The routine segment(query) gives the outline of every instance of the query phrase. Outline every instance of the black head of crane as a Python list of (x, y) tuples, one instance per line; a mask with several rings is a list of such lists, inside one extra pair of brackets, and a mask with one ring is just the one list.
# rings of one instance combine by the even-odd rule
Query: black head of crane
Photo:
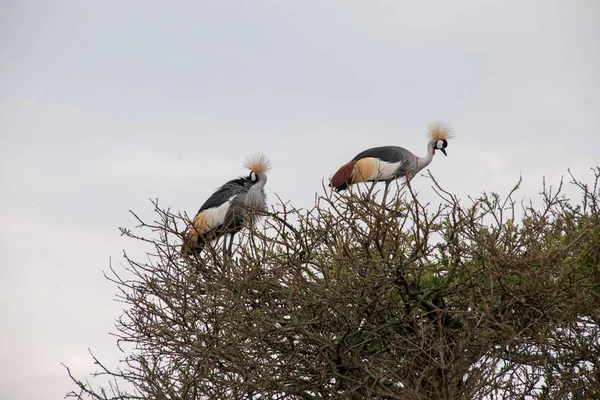
[(396, 146), (388, 146), (372, 148), (361, 152), (349, 162), (342, 166), (331, 178), (330, 186), (339, 191), (347, 189), (350, 185), (360, 182), (370, 182), (385, 181), (385, 194), (389, 185), (393, 180), (400, 178), (412, 179), (417, 173), (431, 162), (436, 151), (439, 150), (447, 157), (446, 149), (449, 139), (453, 138), (452, 128), (444, 122), (436, 121), (429, 126), (429, 133), (430, 139), (427, 144), (427, 155), (420, 158), (404, 148)]
[(185, 234), (182, 249), (182, 254), (198, 253), (202, 251), (207, 241), (229, 234), (230, 238), (229, 249), (224, 242), (224, 252), (231, 254), (233, 239), (234, 235), (242, 229), (244, 222), (248, 221), (253, 224), (257, 221), (261, 213), (266, 211), (266, 195), (264, 189), (267, 179), (266, 173), (270, 170), (270, 161), (262, 154), (258, 153), (249, 157), (243, 165), (251, 171), (248, 176), (237, 178), (226, 183), (210, 196), (200, 208)]

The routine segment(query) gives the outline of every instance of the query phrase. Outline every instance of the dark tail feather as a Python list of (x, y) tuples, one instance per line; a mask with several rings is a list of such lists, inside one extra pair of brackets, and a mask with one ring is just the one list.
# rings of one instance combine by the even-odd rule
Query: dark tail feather
[(335, 188), (338, 192), (340, 192), (347, 189), (349, 185), (346, 183), (344, 183), (344, 184), (340, 186)]
[(356, 163), (354, 160), (342, 166), (331, 178), (330, 186), (335, 188), (337, 191), (341, 191), (347, 189), (348, 185), (352, 184), (352, 174), (354, 170), (354, 167)]
[(194, 238), (192, 234), (191, 236), (188, 232), (184, 238), (181, 250), (181, 254), (184, 256), (189, 256), (193, 254), (199, 255), (203, 250), (205, 245), (205, 241), (202, 237), (198, 237)]

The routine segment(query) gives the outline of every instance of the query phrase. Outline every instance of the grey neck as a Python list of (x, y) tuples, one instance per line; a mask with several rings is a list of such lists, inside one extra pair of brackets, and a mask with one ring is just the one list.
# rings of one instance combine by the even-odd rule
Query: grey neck
[(266, 196), (264, 192), (264, 187), (267, 181), (266, 174), (263, 173), (259, 173), (259, 181), (251, 187), (247, 193), (245, 198), (246, 206), (252, 210), (261, 211), (266, 211)]
[(425, 167), (430, 164), (433, 158), (434, 141), (429, 141), (427, 145), (427, 155), (424, 157), (417, 157), (416, 164), (417, 164), (414, 173), (415, 174)]

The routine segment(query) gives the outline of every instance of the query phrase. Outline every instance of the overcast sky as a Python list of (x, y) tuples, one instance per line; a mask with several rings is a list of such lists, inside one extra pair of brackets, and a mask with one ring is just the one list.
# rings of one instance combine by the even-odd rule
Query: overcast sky
[[(111, 257), (117, 262), (123, 249), (143, 251), (138, 244), (119, 237), (118, 226), (135, 227), (128, 209), (149, 217), (153, 211), (148, 198), (159, 198), (162, 204), (193, 214), (218, 185), (247, 172), (240, 166), (247, 155), (262, 150), (272, 161), (273, 169), (266, 187), (272, 201), (276, 194), (298, 206), (310, 206), (323, 181), (360, 151), (373, 146), (400, 145), (424, 157), (427, 125), (438, 118), (452, 125), (458, 138), (449, 144), (447, 159), (437, 154), (429, 168), (443, 185), (463, 198), (486, 190), (506, 194), (523, 175), (522, 197), (536, 196), (544, 176), (555, 186), (569, 168), (582, 179), (591, 179), (590, 167), (600, 165), (600, 4), (597, 0), (416, 2), (392, 1), (214, 1), (208, 2), (0, 0), (0, 398), (8, 400), (61, 398), (72, 387), (59, 363), (67, 363), (80, 377), (93, 368), (86, 351), (89, 346), (104, 361), (116, 360), (115, 340), (109, 334), (122, 306), (112, 301), (116, 288), (102, 277)], [(430, 182), (422, 177), (412, 181), (423, 197), (431, 198)]]

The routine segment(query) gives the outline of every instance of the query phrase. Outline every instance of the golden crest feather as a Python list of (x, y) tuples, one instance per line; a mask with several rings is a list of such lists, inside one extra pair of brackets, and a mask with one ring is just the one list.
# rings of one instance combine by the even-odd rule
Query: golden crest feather
[(257, 173), (268, 173), (271, 169), (271, 164), (267, 157), (262, 153), (256, 153), (249, 156), (248, 157), (243, 164), (245, 168)]
[(436, 141), (446, 139), (446, 140), (454, 138), (455, 136), (452, 131), (452, 127), (444, 121), (434, 121), (429, 125), (428, 130), (429, 135), (431, 139)]

